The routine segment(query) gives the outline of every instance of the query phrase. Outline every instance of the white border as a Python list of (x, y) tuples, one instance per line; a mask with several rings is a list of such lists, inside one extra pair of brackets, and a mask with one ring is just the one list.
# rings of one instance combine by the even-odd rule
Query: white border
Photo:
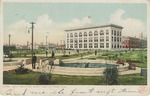
[[(53, 96), (89, 96), (106, 96), (108, 90), (112, 90), (113, 88), (115, 89), (115, 93), (112, 93), (107, 96), (120, 96), (121, 95), (116, 93), (118, 92), (122, 89), (125, 88), (128, 90), (134, 91), (138, 89), (140, 87), (144, 87), (142, 86), (114, 86), (98, 85), (94, 86), (92, 85), (88, 86), (88, 85), (83, 86), (79, 85), (67, 85), (69, 86), (61, 85), (55, 85), (49, 86), (51, 85), (45, 86), (39, 85), (41, 86), (33, 85), (28, 85), (30, 86), (24, 85), (20, 85), (22, 86), (16, 85), (4, 85), (3, 87), (1, 86), (0, 90), (0, 94), (2, 94), (6, 92), (6, 90), (11, 88), (13, 90), (13, 94), (7, 96), (15, 95), (14, 96), (17, 94), (20, 95), (18, 96), (22, 95), (22, 91), (23, 93), (27, 88), (27, 92), (25, 96), (32, 96), (34, 95), (29, 92), (34, 91), (40, 92), (44, 91), (48, 93), (49, 92), (51, 92), (51, 90), (56, 90), (57, 92), (63, 89), (64, 94), (51, 94)], [(59, 2), (78, 3), (147, 3), (147, 37), (148, 42), (150, 42), (150, 38), (148, 36), (150, 36), (150, 18), (149, 20), (150, 14), (149, 16), (150, 10), (150, 0), (110, 0), (112, 1), (108, 0), (72, 0), (35, 0), (37, 1), (31, 0), (12, 0), (2, 0), (4, 1), (0, 1), (1, 5), (0, 6), (1, 11), (0, 9), (0, 25), (3, 25), (3, 10), (3, 6), (2, 2), (55, 2), (55, 3)], [(83, 94), (70, 95), (71, 90), (76, 89), (77, 87), (77, 90), (82, 92), (83, 91), (87, 92), (86, 91), (92, 88), (94, 88), (94, 90), (103, 91), (103, 92), (105, 91), (106, 93), (99, 94), (95, 93), (83, 95)], [(147, 75), (148, 79), (147, 86), (143, 86), (145, 87), (149, 87), (148, 92), (144, 94), (140, 94), (134, 93), (134, 92), (130, 94), (128, 93), (123, 93), (121, 94), (123, 96), (148, 96), (149, 93), (150, 95), (150, 74)], [(2, 55), (3, 51), (3, 26), (0, 26), (0, 52)], [(3, 58), (1, 54), (0, 57), (0, 75), (1, 73), (0, 85), (3, 85), (3, 81), (2, 83), (3, 77), (3, 71), (2, 73), (3, 67), (3, 61), (2, 63)], [(150, 54), (148, 54), (150, 51), (150, 44), (148, 43), (148, 53), (147, 59), (148, 57), (148, 64), (147, 62), (148, 67), (146, 68), (150, 69), (149, 63), (150, 61), (149, 56), (150, 58)], [(47, 96), (45, 95), (50, 96), (50, 94), (49, 94), (42, 95), (44, 94), (37, 95), (36, 93), (36, 96)], [(148, 70), (148, 73), (150, 73), (150, 70)]]

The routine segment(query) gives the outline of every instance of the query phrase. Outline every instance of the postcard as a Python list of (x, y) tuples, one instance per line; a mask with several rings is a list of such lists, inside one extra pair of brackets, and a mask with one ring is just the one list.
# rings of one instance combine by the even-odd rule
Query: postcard
[(85, 0), (68, 1), (66, 0), (36, 0), (38, 1), (30, 0), (25, 0), (21, 1), (17, 0), (12, 1), (10, 0), (2, 0), (0, 7), (1, 22), (0, 43), (0, 72), (1, 76), (0, 83), (0, 96), (122, 96), (146, 96), (150, 95), (150, 83), (149, 48), (149, 34), (150, 26), (149, 17), (150, 9), (149, 11), (150, 1), (148, 0), (93, 0), (95, 1)]

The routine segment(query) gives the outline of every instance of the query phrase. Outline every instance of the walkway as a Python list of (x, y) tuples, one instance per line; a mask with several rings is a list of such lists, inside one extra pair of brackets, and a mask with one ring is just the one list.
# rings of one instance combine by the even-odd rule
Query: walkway
[[(104, 68), (79, 68), (63, 67), (56, 66), (55, 66), (53, 71), (52, 69), (52, 74), (56, 74), (69, 75), (74, 75), (89, 76), (100, 76), (104, 75), (102, 74), (104, 70)], [(128, 65), (123, 66), (121, 65), (119, 66), (120, 70), (120, 75), (131, 74), (139, 73), (141, 72), (141, 68), (136, 68), (136, 70), (130, 70), (126, 69), (128, 68)], [(67, 59), (63, 60), (63, 62), (73, 62), (77, 61), (82, 62), (80, 61), (85, 62), (107, 62), (104, 60), (89, 60), (81, 59), (81, 57), (77, 57), (79, 58)], [(18, 68), (20, 66), (18, 65), (14, 65), (10, 64), (12, 65), (3, 66), (3, 71), (6, 71)], [(48, 72), (46, 73), (50, 72), (50, 66), (44, 67), (45, 68), (40, 68), (42, 66), (40, 66), (39, 65), (39, 69), (36, 69), (32, 71), (40, 72)], [(29, 65), (25, 65), (25, 68), (31, 69), (32, 70), (32, 66), (30, 63)], [(27, 58), (14, 58), (20, 61), (23, 59), (24, 60)], [(84, 56), (83, 58), (91, 56), (94, 56), (92, 55), (87, 55), (89, 56)], [(114, 63), (114, 61), (112, 62), (108, 62), (110, 63)]]

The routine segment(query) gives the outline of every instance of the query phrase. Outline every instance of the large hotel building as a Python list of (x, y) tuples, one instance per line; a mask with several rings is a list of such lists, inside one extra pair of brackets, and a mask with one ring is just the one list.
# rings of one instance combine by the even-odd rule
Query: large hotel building
[(114, 24), (110, 24), (108, 25), (97, 26), (91, 27), (81, 28), (75, 29), (65, 30), (66, 34), (66, 49), (93, 49), (110, 50), (115, 50), (122, 49), (122, 31), (123, 27), (121, 26), (119, 26)]

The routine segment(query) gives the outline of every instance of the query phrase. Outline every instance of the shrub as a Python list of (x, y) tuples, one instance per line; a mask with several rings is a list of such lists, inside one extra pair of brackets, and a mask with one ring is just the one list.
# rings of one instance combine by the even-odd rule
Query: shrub
[(117, 67), (109, 67), (105, 69), (103, 73), (103, 76), (105, 80), (106, 84), (110, 85), (114, 85), (118, 84), (118, 71)]
[(16, 74), (27, 74), (30, 70), (26, 68), (25, 69), (23, 64), (21, 64), (20, 67), (19, 67), (16, 69), (15, 70)]
[(51, 74), (47, 73), (42, 73), (39, 77), (39, 83), (42, 84), (49, 84), (49, 83), (51, 80)]

